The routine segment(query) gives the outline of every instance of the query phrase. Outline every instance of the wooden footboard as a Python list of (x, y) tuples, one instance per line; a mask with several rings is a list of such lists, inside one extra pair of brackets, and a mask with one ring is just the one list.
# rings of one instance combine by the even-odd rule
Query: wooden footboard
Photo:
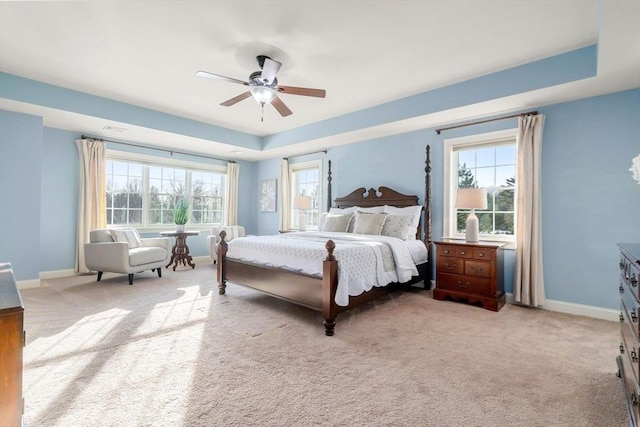
[(337, 267), (338, 263), (333, 254), (335, 243), (330, 239), (326, 244), (327, 256), (323, 263), (323, 274), (322, 278), (300, 273), (270, 267), (228, 258), (226, 256), (228, 246), (225, 240), (226, 234), (223, 230), (220, 234), (221, 239), (217, 251), (217, 277), (219, 294), (225, 294), (227, 281), (263, 292), (272, 296), (315, 310), (320, 312), (324, 318), (325, 333), (329, 336), (334, 335), (336, 315), (345, 307), (338, 306), (335, 302), (335, 297), (338, 281)]
[(421, 275), (408, 283), (381, 287), (374, 287), (369, 291), (357, 296), (349, 296), (349, 306), (339, 306), (334, 302), (338, 284), (338, 262), (333, 254), (336, 245), (332, 240), (328, 240), (325, 246), (327, 250), (327, 256), (323, 262), (323, 278), (229, 258), (225, 257), (229, 246), (225, 240), (226, 234), (223, 230), (220, 234), (221, 239), (218, 246), (217, 259), (217, 279), (220, 296), (225, 294), (227, 281), (256, 290), (283, 300), (320, 312), (324, 319), (325, 335), (334, 336), (337, 314), (372, 300), (393, 290), (397, 290), (399, 286), (407, 286), (424, 279), (427, 284), (425, 276)]

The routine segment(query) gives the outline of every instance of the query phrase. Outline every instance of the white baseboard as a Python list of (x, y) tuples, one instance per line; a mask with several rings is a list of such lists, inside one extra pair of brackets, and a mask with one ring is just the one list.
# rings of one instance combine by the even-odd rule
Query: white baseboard
[(37, 288), (41, 287), (41, 283), (40, 279), (30, 279), (32, 280), (28, 280), (16, 281), (16, 285), (18, 289), (24, 289)]
[(54, 279), (74, 276), (75, 275), (77, 274), (74, 269), (66, 269), (64, 270), (48, 271), (44, 272), (40, 272), (39, 277), (40, 280)]
[[(605, 320), (619, 322), (620, 311), (615, 309), (610, 309), (580, 304), (547, 299), (545, 304), (539, 308), (551, 311), (561, 312), (567, 314), (580, 315)], [(506, 293), (506, 302), (512, 304), (517, 304), (512, 293)]]
[(213, 260), (210, 256), (206, 255), (207, 256), (201, 256), (193, 257), (193, 262), (198, 265), (204, 264), (208, 264), (213, 265)]

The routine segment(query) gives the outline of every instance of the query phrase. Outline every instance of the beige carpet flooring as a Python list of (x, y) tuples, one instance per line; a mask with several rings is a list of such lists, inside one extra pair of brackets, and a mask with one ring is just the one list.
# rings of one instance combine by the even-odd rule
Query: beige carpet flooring
[(24, 357), (25, 425), (31, 426), (513, 426), (623, 426), (628, 423), (621, 385), (615, 374), (619, 327), (616, 323), (508, 305), (497, 313), (457, 303), (435, 301), (427, 290), (395, 293), (338, 317), (335, 337), (325, 337), (318, 313), (229, 284), (226, 296), (218, 296), (212, 265), (198, 265), (195, 270), (165, 271), (161, 280), (152, 272), (137, 274), (133, 286), (128, 286), (126, 275), (107, 274), (99, 284), (93, 275), (43, 281), (43, 288), (23, 290), (27, 339)]

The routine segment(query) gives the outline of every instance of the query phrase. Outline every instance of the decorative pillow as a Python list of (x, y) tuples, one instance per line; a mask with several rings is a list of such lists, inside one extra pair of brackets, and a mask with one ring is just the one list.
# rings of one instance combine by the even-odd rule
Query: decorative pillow
[[(354, 214), (357, 208), (353, 207), (343, 208), (335, 208), (333, 207), (329, 209), (329, 214)], [(351, 233), (353, 232), (354, 222), (355, 221), (351, 220), (348, 227), (347, 232)]]
[(326, 218), (323, 227), (320, 231), (337, 232), (346, 232), (353, 216), (353, 214), (342, 215), (330, 214), (326, 216)]
[(420, 222), (420, 218), (422, 213), (422, 206), (420, 205), (406, 207), (400, 208), (392, 206), (385, 205), (385, 212), (391, 215), (407, 215), (412, 217), (412, 221), (410, 225), (410, 230), (408, 230), (406, 240), (415, 240), (416, 238), (417, 228)]
[(380, 234), (386, 236), (395, 237), (404, 240), (408, 240), (408, 235), (411, 234), (415, 239), (416, 229), (411, 227), (413, 217), (409, 215), (388, 215)]
[(142, 243), (138, 234), (137, 230), (133, 229), (115, 229), (110, 231), (115, 242), (124, 242), (128, 243), (131, 249), (142, 247)]
[(364, 213), (356, 212), (355, 217), (355, 221), (353, 233), (357, 234), (361, 234), (380, 235), (382, 229), (384, 224), (387, 217), (387, 213)]

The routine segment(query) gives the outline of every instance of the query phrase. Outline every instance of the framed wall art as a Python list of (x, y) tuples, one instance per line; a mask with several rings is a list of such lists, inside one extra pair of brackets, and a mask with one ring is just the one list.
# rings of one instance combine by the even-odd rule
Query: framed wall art
[(275, 212), (277, 204), (277, 192), (276, 179), (270, 179), (261, 181), (260, 186), (260, 198), (259, 202), (260, 206), (260, 212)]

